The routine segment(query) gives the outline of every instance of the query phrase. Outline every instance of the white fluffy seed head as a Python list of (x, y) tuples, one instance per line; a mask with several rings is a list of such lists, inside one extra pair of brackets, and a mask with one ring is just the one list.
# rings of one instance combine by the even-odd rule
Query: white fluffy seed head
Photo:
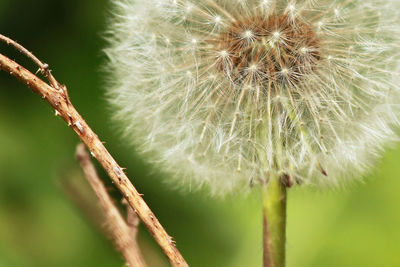
[(125, 135), (155, 162), (175, 174), (176, 180), (191, 185), (209, 185), (213, 192), (221, 194), (236, 188), (249, 188), (251, 184), (267, 183), (271, 175), (289, 177), (298, 184), (337, 185), (341, 181), (359, 177), (379, 155), (383, 147), (396, 138), (395, 129), (399, 123), (400, 79), (400, 24), (399, 3), (393, 0), (323, 0), (319, 1), (307, 0), (294, 1), (284, 0), (120, 0), (114, 2), (114, 14), (107, 33), (110, 81), (109, 100), (114, 107), (115, 118), (124, 123)]

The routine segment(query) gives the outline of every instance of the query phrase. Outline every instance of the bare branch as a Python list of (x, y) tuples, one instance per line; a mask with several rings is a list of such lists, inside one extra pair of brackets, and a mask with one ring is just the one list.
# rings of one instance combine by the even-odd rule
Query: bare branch
[(74, 206), (78, 208), (80, 212), (84, 215), (89, 222), (97, 228), (95, 229), (104, 234), (106, 234), (105, 230), (102, 226), (102, 222), (98, 219), (102, 217), (102, 211), (100, 206), (97, 202), (97, 199), (93, 200), (95, 194), (88, 194), (90, 187), (82, 177), (81, 173), (78, 175), (74, 173), (69, 173), (60, 179), (59, 178), (60, 187), (65, 195), (71, 202)]
[(38, 94), (50, 104), (54, 108), (56, 112), (75, 132), (106, 171), (113, 182), (121, 192), (129, 204), (136, 212), (153, 237), (160, 246), (172, 266), (180, 267), (184, 266), (188, 266), (186, 262), (175, 246), (171, 236), (169, 236), (160, 223), (124, 172), (107, 150), (97, 136), (87, 124), (73, 106), (68, 97), (66, 87), (63, 91), (50, 86), (20, 65), (1, 54), (0, 55), (0, 69), (9, 73), (28, 86), (34, 92)]
[(104, 212), (106, 221), (107, 229), (111, 236), (114, 243), (125, 259), (128, 265), (132, 267), (147, 267), (142, 256), (135, 237), (131, 236), (131, 228), (125, 221), (111, 199), (103, 183), (98, 176), (96, 169), (92, 163), (89, 155), (86, 150), (84, 145), (80, 144), (77, 148), (76, 155), (85, 174), (87, 179), (95, 193)]
[(1, 34), (0, 35), (0, 41), (4, 42), (8, 45), (10, 45), (29, 58), (38, 66), (41, 73), (48, 79), (51, 86), (58, 89), (60, 88), (60, 84), (58, 83), (51, 73), (51, 72), (48, 65), (49, 64), (43, 63), (32, 53), (24, 47), (15, 41)]
[(124, 198), (122, 204), (126, 205), (127, 214), (126, 217), (127, 224), (130, 230), (130, 236), (135, 240), (137, 240), (138, 228), (140, 223), (140, 219), (137, 215), (135, 211), (131, 208), (125, 199)]

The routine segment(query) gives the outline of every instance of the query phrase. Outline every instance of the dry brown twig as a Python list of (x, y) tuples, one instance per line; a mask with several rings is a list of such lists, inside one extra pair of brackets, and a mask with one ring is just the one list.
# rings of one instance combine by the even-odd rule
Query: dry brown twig
[(126, 222), (128, 226), (129, 230), (129, 234), (137, 243), (137, 237), (139, 229), (140, 220), (136, 213), (135, 212), (129, 205), (124, 198), (122, 202), (126, 207), (127, 214), (126, 217)]
[(69, 99), (66, 87), (57, 82), (52, 75), (47, 64), (44, 64), (25, 48), (8, 38), (0, 34), (0, 41), (4, 41), (29, 57), (39, 66), (40, 70), (49, 80), (50, 85), (46, 83), (17, 63), (0, 53), (0, 69), (7, 72), (28, 86), (31, 90), (39, 95), (48, 102), (55, 111), (56, 115), (61, 117), (75, 132), (90, 151), (92, 156), (96, 158), (108, 174), (112, 181), (117, 187), (132, 208), (137, 214), (150, 233), (161, 248), (172, 266), (176, 267), (189, 266), (177, 249), (173, 240), (167, 233), (141, 196), (126, 175), (123, 170), (114, 159), (97, 136), (76, 110)]
[(73, 170), (73, 172), (68, 172), (61, 177), (58, 181), (60, 188), (64, 194), (67, 199), (76, 207), (89, 223), (96, 227), (96, 230), (103, 234), (108, 235), (104, 228), (102, 224), (103, 220), (99, 220), (102, 216), (102, 214), (104, 218), (103, 212), (94, 195), (95, 194), (87, 194), (92, 192), (88, 190), (91, 189), (89, 184), (85, 183), (87, 180), (83, 179), (81, 173), (78, 174), (76, 170)]
[[(101, 180), (98, 176), (97, 172), (84, 145), (79, 144), (76, 151), (76, 156), (83, 170), (88, 181), (96, 195), (104, 212), (106, 224), (106, 229), (110, 236), (116, 247), (121, 253), (129, 266), (134, 267), (145, 267), (147, 266), (143, 258), (136, 240), (137, 230), (138, 230), (139, 220), (136, 213), (128, 213), (127, 219), (128, 223), (124, 220), (119, 211), (114, 204), (108, 193), (106, 188)], [(136, 217), (137, 221), (133, 224), (129, 221), (135, 220)]]
[[(106, 216), (106, 211), (101, 206), (98, 200), (98, 197), (95, 191), (97, 189), (92, 187), (87, 178), (83, 179), (82, 175), (72, 172), (65, 176), (59, 180), (61, 188), (65, 195), (80, 211), (93, 226), (95, 226), (96, 230), (113, 241), (116, 248), (120, 247), (115, 239), (114, 228), (119, 227), (118, 223), (112, 222), (113, 216), (109, 220)], [(127, 206), (127, 209), (132, 212), (128, 212), (125, 220), (126, 224), (121, 228), (125, 231), (128, 226), (128, 233), (124, 233), (124, 236), (130, 236), (135, 244), (130, 244), (126, 247), (133, 247), (138, 250), (139, 256), (141, 255), (141, 251), (136, 238), (137, 238), (138, 228), (140, 224), (140, 219), (124, 199), (123, 204)], [(131, 260), (125, 259), (127, 266), (130, 266), (129, 261)], [(114, 203), (110, 203), (109, 207), (115, 208)], [(135, 266), (143, 266), (137, 264)], [(121, 255), (125, 258), (124, 254)], [(108, 189), (106, 189), (107, 193)]]

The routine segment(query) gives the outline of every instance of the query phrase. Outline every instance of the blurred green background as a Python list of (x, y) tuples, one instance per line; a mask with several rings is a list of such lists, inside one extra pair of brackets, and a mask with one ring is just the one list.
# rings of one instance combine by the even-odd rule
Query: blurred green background
[[(67, 85), (73, 103), (115, 156), (121, 165), (128, 168), (128, 174), (169, 233), (174, 237), (179, 248), (192, 267), (244, 267), (261, 266), (262, 250), (260, 198), (257, 191), (247, 196), (229, 196), (222, 200), (210, 198), (206, 190), (199, 192), (188, 192), (171, 188), (163, 183), (163, 175), (154, 171), (136, 156), (133, 149), (125, 144), (118, 134), (118, 129), (110, 120), (110, 112), (104, 98), (104, 75), (101, 70), (104, 57), (101, 50), (104, 45), (101, 35), (106, 23), (108, 0), (0, 0), (0, 32), (17, 40), (50, 65), (57, 79)], [(79, 172), (79, 167), (74, 158), (75, 147), (79, 141), (75, 135), (60, 119), (55, 117), (51, 108), (24, 86), (2, 71), (0, 77), (0, 266), (122, 266), (123, 262), (111, 245), (68, 198), (64, 192), (61, 180), (73, 179)], [(390, 149), (362, 184), (353, 185), (340, 190), (320, 191), (303, 188), (292, 190), (289, 195), (288, 224), (288, 267), (331, 267), (344, 266), (389, 267), (400, 266), (400, 192), (400, 145)], [(163, 256), (144, 228), (141, 226), (139, 239), (150, 266), (168, 266)], [(1, 43), (0, 51), (35, 71), (31, 63)], [(115, 199), (120, 198), (116, 190), (110, 190)]]

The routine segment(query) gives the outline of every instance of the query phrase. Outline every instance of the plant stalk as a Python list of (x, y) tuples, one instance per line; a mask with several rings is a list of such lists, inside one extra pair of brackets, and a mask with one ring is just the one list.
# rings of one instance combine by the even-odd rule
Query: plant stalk
[[(98, 137), (89, 126), (75, 108), (70, 101), (66, 87), (57, 83), (53, 87), (46, 83), (19, 64), (0, 53), (0, 70), (7, 72), (25, 84), (34, 92), (38, 94), (50, 104), (55, 111), (56, 116), (60, 116), (74, 131), (91, 152), (92, 156), (96, 158), (101, 165), (132, 208), (137, 214), (149, 231), (152, 236), (159, 245), (173, 267), (187, 267), (188, 265), (183, 257), (178, 250), (171, 236), (169, 236), (147, 204), (127, 176), (124, 171), (108, 151)], [(49, 66), (40, 66), (41, 69), (47, 69)]]
[(286, 214), (287, 192), (287, 187), (283, 184), (278, 176), (271, 176), (268, 185), (263, 187), (263, 230), (264, 228), (263, 239), (264, 246), (263, 257), (264, 267), (285, 267), (286, 224)]

